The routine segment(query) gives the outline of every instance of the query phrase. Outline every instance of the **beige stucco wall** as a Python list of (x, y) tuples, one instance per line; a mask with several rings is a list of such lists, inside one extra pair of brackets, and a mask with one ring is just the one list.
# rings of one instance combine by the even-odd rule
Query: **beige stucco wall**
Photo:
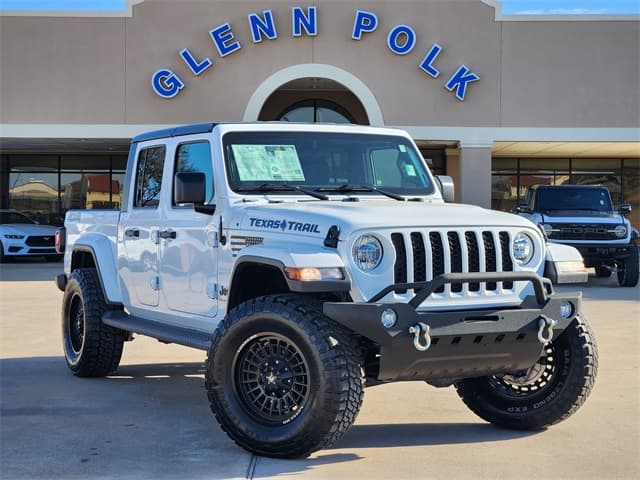
[[(317, 63), (332, 65), (352, 73), (368, 86), (380, 106), (386, 125), (464, 126), (633, 127), (639, 126), (639, 22), (495, 22), (494, 9), (478, 0), (376, 0), (346, 1), (317, 0), (319, 35), (315, 38), (291, 36), (291, 6), (307, 4), (293, 1), (188, 1), (146, 0), (135, 7), (132, 18), (78, 18), (0, 17), (0, 123), (165, 124), (205, 121), (241, 120), (251, 95), (267, 77), (291, 65)], [(172, 68), (188, 85), (175, 99), (160, 99), (150, 87), (151, 75), (161, 67)], [(272, 8), (280, 38), (252, 44), (246, 14)], [(385, 46), (388, 30), (400, 22), (412, 26), (418, 37), (415, 50), (406, 56), (395, 55)], [(470, 87), (465, 102), (460, 102), (442, 86), (462, 62), (482, 78)], [(227, 21), (243, 47), (240, 51), (220, 59), (207, 31)], [(350, 38), (356, 9), (375, 11), (380, 22), (377, 31), (356, 42)], [(182, 48), (188, 48), (199, 57), (210, 56), (215, 65), (196, 79), (177, 55)], [(419, 70), (418, 65), (434, 41), (445, 47), (436, 64), (442, 73), (434, 80)]]

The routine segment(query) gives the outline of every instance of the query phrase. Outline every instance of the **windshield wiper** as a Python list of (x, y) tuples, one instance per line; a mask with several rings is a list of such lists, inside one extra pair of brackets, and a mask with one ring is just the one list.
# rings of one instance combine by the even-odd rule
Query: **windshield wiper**
[(266, 183), (258, 186), (251, 186), (237, 187), (235, 190), (239, 192), (256, 191), (263, 192), (286, 191), (297, 191), (305, 194), (320, 200), (329, 200), (329, 196), (310, 190), (306, 189), (297, 185)]
[(373, 186), (355, 185), (344, 184), (336, 187), (321, 187), (316, 189), (316, 191), (326, 191), (331, 192), (333, 191), (341, 193), (354, 192), (360, 191), (367, 192), (374, 192), (386, 196), (395, 200), (402, 201), (406, 201), (406, 198), (400, 195), (383, 190)]

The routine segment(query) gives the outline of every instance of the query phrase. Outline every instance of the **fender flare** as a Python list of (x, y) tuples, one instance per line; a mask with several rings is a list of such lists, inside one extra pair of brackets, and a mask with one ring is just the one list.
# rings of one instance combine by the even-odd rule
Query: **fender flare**
[(110, 240), (103, 236), (95, 235), (86, 235), (77, 241), (73, 246), (71, 263), (73, 266), (73, 258), (76, 252), (82, 252), (89, 253), (92, 257), (98, 273), (98, 277), (100, 282), (106, 303), (112, 305), (122, 305), (122, 298), (119, 285), (117, 269), (114, 256), (114, 252)]
[[(243, 249), (243, 254), (239, 256), (235, 263), (230, 276), (230, 286), (232, 285), (238, 270), (243, 265), (249, 263), (263, 265), (278, 269), (282, 274), (291, 292), (310, 293), (333, 292), (348, 292), (351, 288), (351, 282), (342, 260), (336, 253), (325, 253), (319, 256), (318, 251), (307, 251), (302, 250), (296, 251), (268, 248), (260, 246), (254, 246)], [(318, 267), (341, 268), (344, 273), (344, 280), (311, 281), (301, 281), (289, 279), (285, 273), (285, 267)]]

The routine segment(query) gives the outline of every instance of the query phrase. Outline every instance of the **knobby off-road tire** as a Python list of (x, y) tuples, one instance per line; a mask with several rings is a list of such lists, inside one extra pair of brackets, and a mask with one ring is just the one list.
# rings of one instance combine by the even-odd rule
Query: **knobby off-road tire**
[(634, 287), (638, 284), (639, 276), (639, 262), (638, 245), (632, 245), (629, 257), (626, 258), (622, 269), (617, 272), (618, 281), (620, 286), (629, 287)]
[(212, 410), (222, 428), (239, 446), (260, 455), (284, 458), (304, 457), (316, 450), (331, 446), (348, 430), (355, 420), (363, 400), (364, 376), (360, 351), (350, 332), (326, 317), (313, 304), (296, 295), (262, 297), (245, 302), (229, 312), (214, 334), (206, 363), (206, 389)]
[(569, 417), (582, 405), (590, 393), (596, 377), (598, 364), (598, 354), (596, 342), (591, 329), (584, 317), (577, 317), (563, 333), (551, 343), (547, 344), (537, 364), (522, 376), (511, 375), (489, 376), (464, 380), (456, 384), (457, 393), (471, 410), (486, 421), (503, 427), (520, 430), (541, 429), (559, 422)]
[(99, 377), (104, 376), (116, 370), (120, 361), (127, 332), (109, 326), (102, 323), (101, 316), (108, 309), (99, 282), (96, 270), (89, 268), (81, 268), (74, 271), (70, 276), (63, 297), (62, 320), (62, 328), (63, 346), (66, 362), (73, 374), (80, 377)]
[(4, 253), (4, 247), (2, 243), (0, 241), (0, 264), (6, 263), (7, 259)]

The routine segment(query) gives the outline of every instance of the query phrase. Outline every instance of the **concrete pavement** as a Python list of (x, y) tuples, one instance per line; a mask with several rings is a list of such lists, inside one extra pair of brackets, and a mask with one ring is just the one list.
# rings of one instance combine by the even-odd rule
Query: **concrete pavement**
[(618, 288), (612, 279), (591, 279), (588, 286), (580, 286), (585, 298), (584, 309), (595, 329), (600, 351), (600, 369), (596, 387), (584, 406), (572, 418), (543, 432), (515, 432), (490, 426), (469, 412), (451, 388), (437, 390), (422, 383), (400, 383), (368, 389), (357, 423), (333, 449), (317, 452), (308, 459), (288, 461), (254, 457), (234, 445), (218, 427), (208, 405), (202, 382), (202, 352), (139, 337), (126, 345), (120, 370), (106, 379), (77, 379), (68, 372), (61, 354), (59, 323), (61, 294), (51, 280), (62, 264), (22, 262), (0, 266), (0, 478), (10, 479), (180, 478), (184, 479), (269, 478), (395, 479), (438, 478), (571, 479), (640, 478), (640, 376), (640, 314), (639, 289)]

